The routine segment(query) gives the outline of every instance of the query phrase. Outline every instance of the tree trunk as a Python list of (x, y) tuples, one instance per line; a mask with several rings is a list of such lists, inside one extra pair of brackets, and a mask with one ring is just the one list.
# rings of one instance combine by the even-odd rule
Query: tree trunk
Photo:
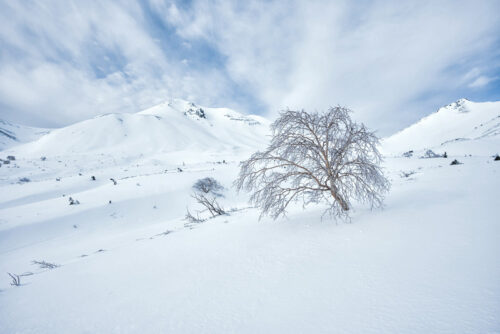
[(346, 201), (337, 193), (337, 189), (336, 188), (333, 184), (333, 182), (331, 182), (330, 190), (331, 194), (335, 201), (337, 201), (340, 205), (343, 211), (349, 211), (349, 207)]

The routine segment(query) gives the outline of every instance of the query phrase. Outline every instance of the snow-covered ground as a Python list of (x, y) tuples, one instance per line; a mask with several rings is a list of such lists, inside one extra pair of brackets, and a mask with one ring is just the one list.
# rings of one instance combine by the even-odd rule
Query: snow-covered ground
[[(107, 115), (56, 130), (38, 140), (0, 152), (0, 158), (15, 154), (16, 160), (0, 167), (0, 274), (0, 333), (455, 333), (500, 333), (500, 222), (499, 215), (500, 163), (491, 157), (500, 151), (499, 131), (487, 136), (489, 150), (478, 134), (463, 131), (499, 116), (500, 107), (464, 101), (472, 118), (463, 123), (440, 111), (417, 123), (417, 130), (408, 129), (384, 141), (385, 169), (393, 184), (383, 210), (372, 211), (358, 204), (349, 224), (337, 223), (322, 216), (324, 208), (293, 206), (287, 218), (258, 220), (259, 211), (248, 206), (246, 194), (236, 194), (231, 185), (238, 171), (238, 162), (266, 143), (268, 122), (260, 117), (244, 116), (227, 109), (200, 108), (178, 99), (137, 114)], [(191, 225), (183, 219), (187, 208), (193, 212), (200, 208), (190, 196), (194, 181), (209, 176), (219, 180), (226, 189), (220, 202), (230, 214)], [(440, 154), (442, 142), (463, 137), (447, 148), (448, 158), (421, 159), (419, 154), (429, 148)], [(449, 135), (438, 136), (427, 124), (446, 124)], [(21, 275), (21, 286), (11, 286), (7, 272)], [(50, 269), (42, 269), (31, 261), (46, 261), (60, 266)], [(413, 157), (402, 158), (400, 152), (415, 150)], [(69, 205), (68, 197), (78, 200), (80, 205)], [(450, 166), (452, 159), (457, 159), (463, 164)]]

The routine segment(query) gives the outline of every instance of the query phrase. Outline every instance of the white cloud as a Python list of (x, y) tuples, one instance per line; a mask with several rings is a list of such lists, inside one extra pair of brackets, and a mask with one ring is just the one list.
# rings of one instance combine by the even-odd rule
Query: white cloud
[(467, 86), (474, 88), (479, 88), (488, 85), (491, 81), (495, 80), (495, 78), (484, 76), (479, 76), (472, 82)]
[(201, 103), (215, 100), (217, 96), (226, 94), (228, 87), (227, 78), (211, 69), (193, 70), (186, 66), (186, 62), (166, 54), (161, 48), (158, 41), (148, 29), (141, 7), (133, 2), (52, 2), (11, 2), (0, 5), (0, 45), (3, 51), (0, 55), (0, 103), (2, 107), (0, 117), (27, 124), (43, 126), (61, 126), (100, 114), (112, 112), (133, 112), (166, 100), (170, 96), (191, 98)]
[(254, 1), (235, 3), (223, 1), (208, 4), (204, 1), (195, 1), (193, 7), (183, 13), (184, 18), (180, 20), (178, 10), (175, 25), (180, 36), (193, 39), (202, 38), (215, 45), (227, 58), (227, 71), (235, 81), (244, 83), (273, 110), (288, 107), (296, 108), (321, 109), (337, 103), (350, 106), (356, 110), (359, 118), (385, 131), (397, 129), (400, 124), (428, 112), (432, 97), (425, 99), (421, 96), (431, 95), (449, 98), (460, 87), (456, 84), (468, 69), (467, 62), (478, 63), (498, 41), (500, 5), (494, 1), (364, 1), (360, 2), (342, 1), (301, 1), (267, 2)]
[[(140, 3), (124, 0), (112, 2), (69, 1), (65, 2), (3, 2), (0, 9), (0, 116), (36, 125), (62, 125), (106, 112), (132, 112), (147, 107), (173, 96), (192, 99), (200, 103), (240, 107), (257, 112), (276, 111), (285, 107), (319, 109), (338, 104), (347, 105), (357, 111), (356, 117), (386, 134), (428, 113), (438, 104), (447, 104), (469, 89), (478, 91), (496, 76), (490, 73), (500, 58), (494, 51), (498, 45), (500, 3), (494, 0), (472, 1), (463, 0), (407, 1), (325, 1), (250, 1), (196, 0), (188, 4), (159, 0)], [(177, 40), (160, 29), (143, 8), (149, 5), (154, 14), (162, 18), (165, 26), (176, 29)], [(263, 102), (265, 110), (255, 110), (256, 102)], [(208, 56), (217, 58), (215, 62), (205, 61)]]

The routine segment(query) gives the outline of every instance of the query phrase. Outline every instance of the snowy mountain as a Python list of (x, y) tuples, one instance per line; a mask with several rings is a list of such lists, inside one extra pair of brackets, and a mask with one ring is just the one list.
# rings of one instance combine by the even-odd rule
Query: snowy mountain
[(478, 103), (469, 101), (465, 99), (461, 99), (442, 108), (436, 112), (422, 119), (418, 122), (382, 141), (382, 151), (386, 154), (399, 155), (404, 152), (412, 150), (418, 153), (428, 149), (441, 153), (445, 151), (457, 155), (471, 154), (480, 155), (492, 155), (500, 152), (500, 102), (484, 102)]
[(261, 143), (265, 141), (268, 130), (268, 123), (264, 118), (257, 116), (245, 116), (235, 111), (224, 108), (207, 108), (198, 106), (194, 103), (176, 99), (156, 106), (135, 114), (106, 114), (62, 128), (53, 130), (48, 134), (35, 141), (15, 148), (12, 152), (27, 157), (92, 154), (112, 154), (123, 157), (133, 157), (170, 152), (186, 152), (205, 155), (253, 149)]
[[(266, 217), (259, 221), (259, 210), (248, 205), (249, 193), (237, 193), (232, 185), (239, 171), (239, 162), (268, 141), (268, 121), (256, 116), (246, 116), (225, 108), (204, 108), (182, 100), (174, 100), (135, 114), (105, 115), (53, 131), (35, 141), (0, 152), (17, 158), (0, 166), (0, 333), (395, 333), (498, 333), (500, 329), (500, 260), (500, 226), (497, 215), (500, 161), (494, 161), (489, 148), (498, 144), (498, 103), (475, 103), (461, 100), (444, 108), (383, 142), (398, 157), (388, 155), (382, 167), (393, 185), (382, 210), (373, 210), (357, 202), (349, 225), (333, 221), (323, 215), (324, 205), (303, 208), (300, 202), (292, 203), (287, 217), (274, 221)], [(212, 217), (191, 197), (194, 183), (210, 176), (224, 186), (217, 200), (228, 214)], [(418, 155), (402, 159), (399, 152), (423, 149), (447, 150), (450, 158), (418, 159)], [(206, 220), (194, 223), (185, 219), (187, 210)], [(451, 159), (459, 159), (460, 165), (450, 165)], [(465, 157), (460, 150), (475, 153)]]
[(50, 129), (37, 128), (14, 124), (0, 119), (0, 151), (10, 148), (14, 146), (33, 141), (50, 132)]

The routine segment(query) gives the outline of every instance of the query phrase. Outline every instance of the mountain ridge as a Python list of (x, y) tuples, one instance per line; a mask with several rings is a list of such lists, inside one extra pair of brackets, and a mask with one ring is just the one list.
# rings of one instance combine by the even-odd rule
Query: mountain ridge
[(34, 141), (44, 135), (49, 133), (51, 129), (32, 127), (18, 124), (14, 124), (10, 122), (0, 119), (0, 151), (28, 142)]
[(46, 135), (32, 142), (23, 144), (8, 150), (26, 156), (54, 156), (68, 154), (106, 153), (115, 152), (123, 155), (136, 156), (146, 153), (164, 153), (182, 151), (188, 151), (201, 153), (232, 152), (242, 150), (251, 150), (263, 143), (268, 130), (268, 121), (260, 116), (244, 115), (228, 108), (213, 108), (203, 107), (187, 101), (175, 99), (136, 113), (116, 113), (100, 115), (65, 127), (53, 130)]
[(417, 122), (398, 132), (382, 140), (382, 150), (384, 154), (399, 155), (407, 151), (422, 151), (430, 149), (444, 151), (448, 150), (458, 154), (465, 154), (488, 155), (497, 153), (500, 142), (500, 102), (473, 102), (466, 99), (460, 99), (452, 103), (440, 108), (435, 112), (422, 118)]

